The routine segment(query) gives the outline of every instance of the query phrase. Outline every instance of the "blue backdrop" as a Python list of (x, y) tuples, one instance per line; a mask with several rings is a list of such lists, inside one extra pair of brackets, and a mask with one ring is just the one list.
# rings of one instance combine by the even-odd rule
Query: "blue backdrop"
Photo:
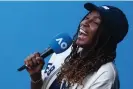
[[(17, 68), (21, 66), (23, 63), (25, 57), (32, 53), (37, 51), (41, 52), (47, 47), (52, 39), (55, 35), (61, 32), (66, 32), (70, 34), (70, 36), (73, 36), (77, 28), (79, 23), (82, 18), (87, 12), (82, 5), (86, 2), (34, 2), (30, 2), (26, 1), (28, 2), (0, 2), (0, 72), (0, 88), (3, 89), (30, 89), (30, 81), (28, 73), (26, 71), (20, 72), (17, 71)], [(133, 41), (133, 34), (132, 36), (133, 30), (132, 31), (133, 26), (132, 19), (133, 14), (132, 10), (133, 6), (133, 2), (92, 2), (97, 5), (102, 5), (104, 4), (117, 6), (123, 10), (127, 16), (129, 23), (129, 30), (128, 34), (124, 40), (124, 41), (120, 43), (117, 49), (117, 53), (116, 64), (119, 72), (121, 85), (121, 89), (133, 89), (133, 57), (132, 53), (133, 53)], [(47, 63), (48, 59), (48, 57), (46, 61)]]

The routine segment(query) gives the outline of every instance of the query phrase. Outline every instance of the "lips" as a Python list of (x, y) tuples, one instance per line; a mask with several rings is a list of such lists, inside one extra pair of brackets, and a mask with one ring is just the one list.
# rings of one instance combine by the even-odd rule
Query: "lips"
[(81, 29), (79, 31), (78, 40), (82, 41), (86, 39), (87, 37), (88, 39), (88, 34), (85, 30)]
[(86, 32), (82, 29), (80, 29), (80, 35), (83, 34), (84, 35), (88, 35), (87, 32)]

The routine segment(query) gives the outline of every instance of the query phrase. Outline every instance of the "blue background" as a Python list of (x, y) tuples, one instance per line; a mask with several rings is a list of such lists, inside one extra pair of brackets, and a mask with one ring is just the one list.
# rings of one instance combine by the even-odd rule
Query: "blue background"
[[(72, 2), (0, 2), (0, 88), (3, 89), (30, 89), (30, 79), (28, 74), (26, 71), (20, 72), (17, 71), (17, 68), (21, 66), (23, 64), (24, 58), (30, 54), (38, 51), (42, 53), (43, 49), (47, 48), (50, 42), (55, 35), (61, 32), (65, 32), (69, 33), (71, 37), (73, 36), (77, 28), (79, 23), (82, 18), (87, 12), (84, 8), (83, 6), (85, 2), (74, 2), (70, 1)], [(133, 30), (132, 31), (133, 25), (133, 17), (132, 19), (133, 13), (132, 11), (133, 7), (133, 2), (93, 2), (94, 4), (99, 5), (113, 5), (118, 7), (124, 11), (127, 16), (129, 23), (129, 30), (128, 34), (124, 40), (124, 41), (120, 43), (117, 49), (117, 54), (116, 63), (119, 73), (121, 85), (121, 89), (133, 89), (133, 57), (132, 52), (133, 54), (133, 34), (132, 36)], [(48, 57), (47, 60), (48, 62)]]

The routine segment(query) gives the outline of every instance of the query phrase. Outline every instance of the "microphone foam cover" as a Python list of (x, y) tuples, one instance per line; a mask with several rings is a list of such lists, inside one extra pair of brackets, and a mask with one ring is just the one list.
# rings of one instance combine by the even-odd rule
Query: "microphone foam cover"
[(68, 49), (71, 45), (72, 44), (72, 40), (70, 36), (66, 33), (61, 33), (57, 35), (52, 39), (52, 40), (50, 44), (50, 46), (52, 49), (56, 54), (63, 52)]

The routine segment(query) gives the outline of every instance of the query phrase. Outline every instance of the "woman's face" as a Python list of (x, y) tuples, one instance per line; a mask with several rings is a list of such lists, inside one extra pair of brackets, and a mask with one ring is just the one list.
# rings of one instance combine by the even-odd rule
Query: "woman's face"
[(92, 11), (92, 12), (88, 14), (85, 18), (80, 24), (80, 28), (77, 40), (76, 39), (76, 44), (81, 47), (90, 47), (93, 42), (94, 38), (95, 35), (101, 22), (101, 18), (99, 13), (96, 11)]

